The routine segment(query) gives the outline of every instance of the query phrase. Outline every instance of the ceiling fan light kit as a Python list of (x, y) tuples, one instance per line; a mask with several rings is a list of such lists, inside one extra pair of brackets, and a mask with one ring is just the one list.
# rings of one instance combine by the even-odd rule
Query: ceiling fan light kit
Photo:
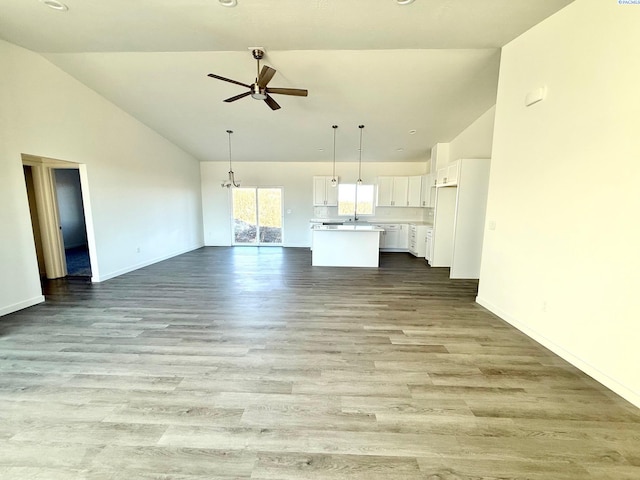
[(260, 70), (260, 61), (264, 55), (264, 49), (260, 47), (251, 48), (252, 55), (257, 62), (257, 76), (255, 82), (251, 84), (247, 84), (211, 73), (208, 76), (219, 80), (243, 86), (249, 90), (247, 92), (225, 99), (224, 102), (229, 103), (233, 102), (245, 97), (250, 96), (257, 100), (263, 100), (273, 111), (281, 108), (279, 104), (272, 98), (270, 94), (278, 94), (296, 96), (308, 96), (308, 91), (304, 89), (282, 88), (269, 87), (267, 86), (277, 71), (265, 64)]

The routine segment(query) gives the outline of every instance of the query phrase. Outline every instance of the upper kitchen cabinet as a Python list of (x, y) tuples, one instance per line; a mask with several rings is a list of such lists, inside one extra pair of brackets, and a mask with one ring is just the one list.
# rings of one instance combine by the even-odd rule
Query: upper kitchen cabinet
[(338, 206), (338, 190), (337, 186), (332, 186), (331, 182), (332, 178), (331, 176), (313, 176), (313, 206)]
[(404, 176), (379, 176), (377, 184), (377, 197), (376, 206), (406, 206), (408, 191), (408, 177)]
[(450, 155), (450, 143), (438, 143), (433, 146), (431, 150), (430, 173), (434, 174), (440, 169), (444, 167), (448, 164)]
[(435, 205), (436, 173), (430, 173), (421, 177), (422, 182), (421, 189), (421, 200), (420, 207), (433, 208)]
[(377, 197), (376, 206), (413, 207), (421, 207), (421, 189), (422, 181), (421, 176), (379, 176), (377, 183)]
[(413, 207), (421, 207), (422, 176), (409, 176), (408, 179), (408, 183), (407, 202), (406, 206)]
[(444, 185), (448, 185), (452, 186), (457, 184), (458, 180), (458, 175), (461, 161), (457, 160), (443, 167), (438, 169), (437, 173), (437, 177), (436, 184), (439, 186)]

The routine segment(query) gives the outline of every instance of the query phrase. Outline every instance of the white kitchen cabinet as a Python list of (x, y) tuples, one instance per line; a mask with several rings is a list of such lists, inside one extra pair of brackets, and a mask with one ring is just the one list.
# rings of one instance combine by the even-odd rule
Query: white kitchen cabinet
[(332, 186), (332, 176), (313, 176), (313, 206), (338, 206), (338, 190), (337, 186)]
[(431, 243), (431, 251), (429, 257), (429, 264), (433, 267), (450, 267), (452, 259), (454, 230), (455, 230), (455, 215), (457, 188), (454, 186), (437, 187), (433, 232)]
[(433, 235), (433, 229), (431, 226), (427, 228), (426, 235), (425, 258), (426, 259), (427, 263), (431, 264), (431, 260), (433, 257), (433, 241), (432, 243)]
[(436, 175), (435, 173), (431, 173), (421, 177), (422, 181), (421, 190), (421, 202), (420, 206), (433, 208), (435, 204), (435, 197)]
[(457, 184), (458, 180), (458, 174), (459, 170), (460, 162), (458, 159), (457, 161), (453, 162), (447, 166), (447, 182), (453, 184)]
[(450, 278), (479, 278), (480, 264), (484, 231), (485, 215), (488, 188), (490, 159), (463, 159), (456, 162), (457, 185), (438, 186), (434, 218), (434, 224), (431, 251), (428, 256), (429, 264), (435, 267), (450, 267)]
[(393, 195), (394, 177), (388, 176), (380, 176), (377, 180), (377, 193), (376, 206), (393, 206)]
[(459, 167), (460, 167), (460, 160), (456, 160), (448, 165), (438, 169), (437, 176), (436, 185), (445, 185), (452, 186), (457, 184)]
[[(394, 207), (408, 206), (409, 198), (409, 179), (414, 177), (402, 176), (379, 176), (377, 183), (377, 193), (376, 206), (396, 206)], [(420, 194), (418, 189), (416, 198), (414, 191), (412, 201), (416, 203), (415, 206), (420, 206)], [(413, 180), (414, 188), (417, 180)], [(419, 180), (419, 176), (415, 177)]]
[(437, 170), (447, 165), (449, 161), (450, 151), (450, 143), (438, 143), (433, 146), (431, 150), (430, 173), (435, 174)]
[(380, 243), (380, 250), (391, 251), (406, 252), (408, 249), (409, 238), (408, 233), (408, 224), (377, 224), (376, 226), (385, 229), (381, 234)]
[(408, 176), (408, 182), (407, 201), (406, 206), (411, 207), (421, 207), (422, 176)]
[(411, 254), (417, 257), (421, 258), (425, 257), (426, 251), (427, 232), (430, 227), (431, 226), (418, 224), (409, 224), (408, 229), (408, 249)]

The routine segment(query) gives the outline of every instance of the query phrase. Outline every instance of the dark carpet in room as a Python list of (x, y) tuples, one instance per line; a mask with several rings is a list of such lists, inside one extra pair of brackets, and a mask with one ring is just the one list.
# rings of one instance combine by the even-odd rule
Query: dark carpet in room
[(65, 254), (67, 266), (67, 276), (91, 276), (91, 269), (88, 248), (87, 244), (82, 246), (66, 249), (65, 250)]

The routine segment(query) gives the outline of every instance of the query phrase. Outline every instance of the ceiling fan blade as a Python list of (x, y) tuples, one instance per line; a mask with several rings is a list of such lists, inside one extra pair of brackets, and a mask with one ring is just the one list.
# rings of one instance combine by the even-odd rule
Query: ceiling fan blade
[(230, 103), (245, 97), (251, 94), (251, 92), (250, 91), (225, 99), (224, 102)]
[(267, 92), (273, 94), (280, 94), (298, 96), (308, 96), (308, 90), (304, 89), (281, 88), (267, 88)]
[(230, 79), (217, 75), (211, 73), (207, 75), (207, 76), (220, 80), (239, 85), (243, 86), (247, 88), (251, 88), (251, 86), (244, 83), (240, 82)]
[(267, 97), (264, 101), (272, 110), (276, 110), (281, 108), (279, 104), (271, 97), (268, 94)]
[(266, 86), (276, 73), (276, 70), (268, 66), (264, 65), (261, 71), (257, 80), (257, 83), (260, 88), (265, 88)]

